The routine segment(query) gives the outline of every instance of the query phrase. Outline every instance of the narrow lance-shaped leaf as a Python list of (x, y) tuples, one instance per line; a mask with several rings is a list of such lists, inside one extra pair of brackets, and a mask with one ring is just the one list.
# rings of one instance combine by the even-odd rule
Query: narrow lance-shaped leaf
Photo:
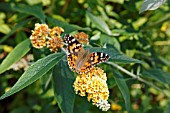
[(61, 109), (62, 113), (73, 113), (74, 104), (75, 98), (75, 93), (73, 89), (73, 85), (74, 79), (73, 74), (69, 68), (67, 63), (67, 61), (63, 61), (63, 60), (59, 62), (55, 67), (53, 71), (53, 84), (55, 95), (56, 98), (60, 109)]
[(45, 23), (45, 18), (46, 18), (45, 14), (44, 14), (42, 9), (42, 5), (35, 5), (31, 6), (23, 4), (18, 4), (12, 8), (14, 9), (12, 10), (18, 11), (18, 12), (27, 14), (32, 15), (36, 17), (41, 20), (42, 23)]
[(99, 29), (103, 32), (109, 35), (112, 35), (112, 33), (108, 26), (105, 22), (106, 21), (104, 21), (100, 18), (95, 16), (88, 12), (86, 12), (86, 13), (90, 19), (91, 21), (95, 26), (95, 27)]
[(125, 101), (125, 105), (128, 112), (129, 113), (130, 113), (130, 104), (131, 106), (130, 101), (130, 95), (128, 87), (125, 80), (121, 74), (119, 74), (121, 73), (116, 70), (114, 70), (114, 74), (115, 76), (114, 77), (119, 89), (120, 89), (120, 90)]
[(7, 92), (0, 97), (0, 100), (5, 98), (17, 92), (34, 82), (46, 73), (53, 67), (54, 67), (55, 64), (59, 62), (64, 55), (63, 53), (55, 53), (53, 54), (52, 54), (39, 60), (29, 67), (22, 75), (12, 88)]
[(142, 72), (142, 76), (149, 77), (156, 80), (157, 81), (162, 83), (165, 84), (165, 83), (170, 85), (170, 73), (164, 72), (163, 70), (159, 69), (155, 69), (157, 68), (148, 70)]
[(2, 73), (7, 70), (10, 66), (16, 62), (21, 58), (27, 53), (28, 53), (28, 52), (31, 48), (31, 46), (30, 39), (26, 39), (26, 40), (17, 45), (13, 50), (13, 51), (8, 54), (8, 55), (3, 61), (0, 66), (0, 73)]

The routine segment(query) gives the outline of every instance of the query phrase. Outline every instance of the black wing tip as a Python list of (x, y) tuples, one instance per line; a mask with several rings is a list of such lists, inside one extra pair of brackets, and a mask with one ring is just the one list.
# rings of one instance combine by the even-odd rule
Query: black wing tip
[(105, 54), (104, 62), (107, 62), (109, 59), (110, 58), (108, 54)]
[(69, 34), (65, 34), (64, 37), (64, 39), (68, 39), (71, 35)]
[(105, 55), (107, 56), (105, 56), (107, 60), (110, 58), (108, 54)]
[(71, 37), (71, 35), (69, 34), (65, 34), (64, 37)]
[(65, 34), (64, 37), (65, 42), (68, 43), (68, 42), (72, 36), (69, 34)]

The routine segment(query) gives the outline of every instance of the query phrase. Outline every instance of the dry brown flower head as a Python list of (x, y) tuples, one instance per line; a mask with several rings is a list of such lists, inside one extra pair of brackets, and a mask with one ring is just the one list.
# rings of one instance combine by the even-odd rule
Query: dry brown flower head
[(83, 43), (88, 44), (89, 44), (88, 35), (83, 32), (80, 32), (74, 35), (74, 36), (80, 43), (85, 44)]

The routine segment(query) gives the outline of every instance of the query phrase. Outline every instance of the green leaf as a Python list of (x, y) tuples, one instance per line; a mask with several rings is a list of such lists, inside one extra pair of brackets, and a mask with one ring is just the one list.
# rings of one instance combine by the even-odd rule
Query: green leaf
[(13, 50), (13, 51), (8, 54), (8, 55), (3, 61), (0, 66), (0, 73), (2, 73), (8, 69), (9, 69), (9, 67), (20, 59), (27, 53), (28, 53), (31, 48), (31, 46), (30, 39), (26, 39), (26, 40), (17, 45)]
[(130, 113), (130, 108), (131, 104), (130, 99), (130, 95), (128, 87), (125, 80), (119, 71), (115, 70), (114, 69), (114, 74), (115, 76), (114, 77), (117, 84), (122, 94), (125, 101), (126, 108), (128, 112), (129, 113)]
[(108, 87), (109, 89), (114, 87), (116, 84), (114, 77), (110, 76), (112, 77), (109, 77), (107, 81)]
[(79, 26), (71, 24), (66, 23), (59, 20), (48, 17), (47, 18), (48, 22), (53, 26), (58, 26), (63, 28), (64, 30), (65, 35), (66, 33), (70, 33), (77, 30), (90, 31), (92, 30), (89, 28), (83, 28)]
[(12, 95), (13, 94), (17, 92), (34, 82), (49, 71), (52, 67), (54, 67), (55, 64), (59, 62), (64, 55), (63, 53), (56, 53), (52, 54), (39, 60), (29, 67), (22, 75), (12, 88), (7, 92), (0, 97), (0, 100)]
[(19, 43), (26, 39), (28, 39), (28, 38), (25, 32), (23, 31), (18, 31), (16, 34), (16, 43)]
[(105, 22), (106, 21), (104, 21), (100, 18), (95, 16), (88, 12), (85, 13), (87, 14), (91, 21), (95, 26), (97, 28), (103, 32), (109, 35), (112, 35), (112, 33), (108, 26)]
[(1, 38), (0, 43), (1, 44), (2, 43), (8, 38), (12, 35), (18, 30), (28, 23), (30, 21), (34, 19), (32, 18), (28, 19), (27, 19), (23, 21), (22, 21), (19, 23), (14, 27), (13, 28), (10, 32), (9, 34), (8, 32), (8, 34)]
[(161, 56), (159, 56), (159, 60), (160, 60), (166, 65), (170, 67), (170, 61), (167, 59)]
[(10, 113), (24, 113), (22, 112), (26, 113), (30, 113), (28, 112), (31, 111), (31, 108), (27, 105), (23, 105), (16, 107), (10, 110)]
[(32, 15), (36, 17), (41, 20), (42, 23), (46, 23), (45, 22), (46, 17), (42, 9), (42, 5), (33, 5), (31, 6), (23, 4), (18, 4), (12, 8), (14, 9), (12, 10), (18, 11), (18, 12), (27, 14)]
[(150, 105), (151, 99), (153, 97), (147, 96), (145, 97), (147, 98), (142, 99), (141, 106), (143, 106), (141, 107), (146, 109), (143, 109), (143, 111), (143, 113), (148, 113), (150, 112), (146, 112), (151, 108), (148, 106), (152, 106)]
[(78, 95), (76, 95), (75, 103), (74, 108), (74, 113), (87, 113), (87, 112), (91, 105), (92, 107), (92, 104), (85, 98)]
[(161, 6), (161, 5), (167, 1), (168, 0), (145, 0), (143, 3), (139, 13), (141, 13), (147, 10), (155, 10)]
[(167, 105), (167, 106), (164, 111), (164, 113), (170, 113), (170, 103), (168, 104)]
[(151, 70), (147, 70), (142, 73), (143, 76), (153, 78), (151, 79), (155, 79), (155, 80), (164, 84), (166, 83), (170, 85), (170, 73), (165, 72), (160, 69), (149, 69)]
[(7, 12), (12, 12), (11, 3), (9, 2), (0, 2), (0, 11)]
[(50, 70), (45, 74), (42, 76), (40, 80), (41, 80), (41, 84), (43, 92), (43, 95), (48, 89), (48, 87), (52, 78), (52, 69)]
[(116, 3), (123, 4), (125, 0), (107, 0), (105, 1)]
[(106, 44), (114, 45), (112, 46), (115, 47), (119, 50), (120, 50), (120, 45), (118, 41), (115, 37), (106, 35), (107, 34), (101, 34), (100, 40), (103, 46), (106, 42)]
[(90, 51), (93, 52), (100, 52), (107, 53), (109, 55), (110, 59), (111, 59), (115, 62), (126, 63), (142, 63), (142, 61), (135, 59), (131, 58), (127, 56), (122, 53), (121, 53), (115, 49), (113, 48), (108, 48), (110, 49), (106, 48), (101, 48), (97, 47), (91, 48), (90, 48), (89, 47), (85, 49), (90, 49)]
[(68, 61), (63, 60), (61, 61), (57, 64), (53, 70), (53, 84), (55, 95), (56, 98), (60, 109), (61, 109), (62, 113), (73, 113), (74, 104), (75, 98), (75, 93), (73, 89), (73, 85), (74, 79), (73, 74), (69, 68), (67, 62)]

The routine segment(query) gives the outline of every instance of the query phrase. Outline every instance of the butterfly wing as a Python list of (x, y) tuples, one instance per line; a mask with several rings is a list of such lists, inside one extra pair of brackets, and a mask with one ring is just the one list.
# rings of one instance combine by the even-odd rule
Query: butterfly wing
[(68, 60), (68, 64), (71, 69), (71, 70), (75, 71), (80, 74), (86, 73), (86, 72), (90, 71), (91, 67), (92, 67), (89, 60), (90, 57), (88, 56), (90, 55), (88, 51), (81, 51), (77, 53), (71, 53), (67, 55)]
[(84, 50), (82, 46), (83, 45), (79, 43), (74, 37), (69, 34), (66, 34), (64, 39), (65, 41), (68, 45), (67, 47), (68, 53), (67, 55), (68, 63), (69, 66), (72, 71), (76, 71), (77, 69), (76, 61), (78, 60), (79, 54), (81, 51), (85, 51)]
[(65, 41), (68, 45), (67, 47), (68, 53), (76, 53), (82, 50), (80, 49), (83, 49), (82, 44), (79, 43), (74, 37), (69, 34), (66, 34), (64, 39)]
[(93, 67), (98, 64), (104, 62), (105, 62), (109, 59), (109, 55), (106, 54), (101, 52), (91, 52), (93, 53), (89, 53), (88, 59), (81, 68), (77, 69), (75, 69), (76, 72), (80, 74), (83, 74), (89, 72), (92, 68)]
[(109, 58), (109, 55), (101, 52), (94, 52), (90, 53), (90, 62), (92, 66), (94, 66), (102, 62), (106, 62)]
[(76, 70), (76, 62), (78, 58), (78, 57), (75, 53), (71, 53), (67, 55), (68, 63), (69, 66), (71, 70), (75, 72)]

